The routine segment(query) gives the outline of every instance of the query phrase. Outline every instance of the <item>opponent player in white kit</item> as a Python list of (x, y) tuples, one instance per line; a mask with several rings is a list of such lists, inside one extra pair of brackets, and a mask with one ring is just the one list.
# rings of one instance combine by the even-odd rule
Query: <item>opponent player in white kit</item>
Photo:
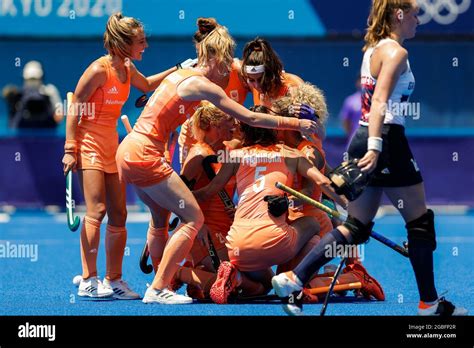
[[(408, 59), (408, 51), (402, 46), (405, 39), (414, 38), (418, 23), (417, 15), (419, 10), (415, 0), (373, 0), (365, 42), (364, 55), (361, 72), (363, 93), (362, 98), (362, 115), (359, 128), (352, 140), (348, 149), (349, 157), (360, 159), (357, 164), (363, 172), (371, 173), (370, 181), (360, 197), (349, 203), (348, 211), (349, 216), (346, 222), (324, 236), (318, 244), (293, 271), (283, 273), (273, 278), (272, 284), (277, 294), (283, 299), (283, 308), (289, 315), (298, 315), (302, 313), (302, 305), (296, 301), (289, 301), (284, 299), (289, 298), (295, 299), (303, 286), (320, 267), (332, 259), (325, 255), (326, 247), (335, 242), (339, 245), (364, 243), (369, 238), (373, 224), (372, 220), (375, 216), (381, 201), (382, 193), (386, 194), (405, 220), (408, 237), (409, 258), (414, 271), (420, 297), (418, 315), (435, 315), (446, 316), (467, 314), (467, 310), (438, 297), (434, 282), (433, 265), (433, 252), (436, 247), (436, 243), (433, 211), (426, 208), (423, 180), (404, 133), (405, 117), (409, 116), (408, 100), (414, 89), (415, 81)], [(403, 208), (398, 204), (403, 201)]]

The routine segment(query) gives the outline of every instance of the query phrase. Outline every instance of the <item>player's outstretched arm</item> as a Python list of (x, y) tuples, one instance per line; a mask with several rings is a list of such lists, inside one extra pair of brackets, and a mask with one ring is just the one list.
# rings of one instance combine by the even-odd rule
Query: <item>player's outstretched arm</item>
[(271, 116), (267, 114), (253, 112), (247, 109), (230, 98), (225, 94), (224, 90), (204, 77), (195, 77), (183, 82), (178, 88), (178, 95), (184, 99), (189, 101), (200, 100), (208, 100), (224, 112), (240, 121), (255, 127), (288, 130), (294, 130), (302, 132), (303, 135), (310, 136), (317, 131), (317, 126), (316, 122), (310, 120), (276, 116)]

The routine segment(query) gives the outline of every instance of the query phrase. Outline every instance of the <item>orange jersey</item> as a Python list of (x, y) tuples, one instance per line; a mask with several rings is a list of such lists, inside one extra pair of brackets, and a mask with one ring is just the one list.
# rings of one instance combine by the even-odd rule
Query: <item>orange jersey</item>
[[(244, 103), (246, 98), (249, 91), (248, 87), (243, 83), (240, 77), (240, 62), (235, 60), (234, 60), (230, 74), (228, 84), (224, 91), (229, 97), (240, 104)], [(192, 145), (196, 143), (196, 141), (192, 133), (192, 128), (190, 118), (182, 124), (178, 141), (180, 148), (180, 163), (183, 164), (188, 152)]]
[(79, 109), (81, 117), (79, 127), (86, 127), (90, 125), (99, 125), (109, 127), (116, 127), (118, 118), (121, 114), (121, 110), (128, 98), (130, 90), (130, 68), (126, 66), (127, 78), (124, 83), (121, 82), (116, 72), (112, 67), (108, 58), (104, 56), (96, 60), (106, 69), (107, 79), (105, 84), (97, 89), (89, 99), (87, 107)]
[(130, 69), (126, 65), (127, 79), (123, 84), (119, 79), (108, 58), (104, 56), (96, 60), (105, 68), (107, 78), (105, 84), (97, 89), (90, 98), (84, 108), (78, 106), (78, 112), (81, 117), (76, 132), (76, 139), (78, 142), (77, 165), (77, 169), (92, 169), (99, 170), (109, 173), (117, 173), (117, 168), (115, 158), (116, 152), (118, 145), (117, 121), (121, 113), (122, 107), (128, 98), (130, 89)]
[(240, 165), (236, 175), (237, 186), (237, 190), (239, 197), (239, 201), (235, 215), (235, 221), (242, 219), (247, 220), (251, 219), (256, 221), (261, 220), (274, 220), (276, 224), (281, 218), (281, 223), (285, 223), (285, 215), (278, 218), (269, 215), (267, 203), (263, 200), (266, 195), (281, 195), (283, 192), (275, 187), (275, 183), (278, 181), (287, 185), (291, 185), (293, 181), (293, 174), (287, 166), (285, 160), (283, 145), (278, 144), (273, 146), (264, 147), (257, 145), (236, 150), (231, 152), (232, 156), (237, 156), (240, 160)]
[(200, 101), (185, 101), (178, 96), (177, 89), (180, 83), (190, 77), (203, 75), (191, 70), (183, 69), (175, 72), (167, 76), (153, 94), (136, 123), (131, 133), (127, 135), (118, 148), (116, 157), (119, 177), (126, 182), (142, 187), (158, 184), (169, 177), (174, 172), (165, 157), (165, 145), (171, 132), (188, 118)]
[(271, 108), (273, 102), (279, 98), (285, 96), (288, 92), (291, 87), (296, 87), (300, 85), (302, 81), (298, 76), (291, 74), (287, 73), (283, 73), (283, 85), (274, 95), (270, 96), (267, 94), (259, 93), (256, 89), (252, 89), (252, 92), (254, 101), (254, 105), (263, 105), (267, 107)]
[(249, 89), (247, 85), (243, 81), (241, 77), (241, 66), (239, 60), (235, 60), (232, 64), (232, 68), (230, 72), (229, 79), (227, 86), (224, 90), (229, 97), (240, 104), (243, 105), (247, 96)]
[(186, 101), (180, 98), (177, 93), (177, 89), (180, 83), (193, 76), (203, 76), (195, 71), (187, 69), (180, 69), (167, 76), (161, 83), (150, 98), (133, 129), (134, 132), (143, 134), (149, 137), (155, 142), (160, 142), (164, 145), (168, 140), (170, 134), (180, 125), (186, 121), (186, 119), (191, 117), (200, 101)]
[(272, 145), (273, 146), (264, 147), (257, 145), (232, 151), (230, 156), (239, 158), (240, 164), (236, 174), (237, 190), (240, 197), (236, 212), (234, 221), (227, 236), (227, 248), (230, 262), (242, 271), (258, 271), (267, 269), (272, 266), (285, 263), (294, 258), (298, 251), (296, 229), (286, 223), (286, 214), (276, 218), (268, 213), (268, 204), (264, 200), (265, 195), (280, 195), (284, 193), (275, 187), (275, 183), (280, 182), (290, 186), (293, 180), (293, 173), (287, 165), (285, 159), (286, 150), (282, 144)]

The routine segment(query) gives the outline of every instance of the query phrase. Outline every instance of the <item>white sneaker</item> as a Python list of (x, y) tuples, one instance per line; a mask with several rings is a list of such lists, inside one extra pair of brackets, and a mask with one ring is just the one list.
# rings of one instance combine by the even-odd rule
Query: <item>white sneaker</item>
[(302, 307), (303, 301), (303, 287), (297, 283), (297, 280), (292, 279), (289, 272), (285, 272), (277, 275), (272, 278), (272, 285), (275, 292), (281, 299), (282, 303), (282, 308), (288, 315), (293, 316), (299, 316), (303, 315), (303, 311)]
[(162, 290), (158, 290), (153, 288), (149, 285), (143, 299), (143, 303), (147, 303), (172, 304), (189, 304), (193, 303), (193, 299), (187, 296), (181, 295), (167, 289)]
[(141, 298), (139, 294), (130, 289), (129, 285), (124, 280), (120, 279), (112, 281), (108, 280), (109, 279), (104, 278), (103, 285), (105, 288), (110, 289), (114, 292), (113, 296), (115, 299), (124, 300), (134, 300), (139, 299)]
[(272, 278), (272, 285), (277, 295), (282, 298), (287, 297), (294, 292), (300, 292), (303, 287), (297, 283), (297, 280), (292, 277), (293, 274), (289, 272), (285, 272), (277, 275)]
[(439, 316), (443, 317), (448, 316), (466, 316), (468, 313), (468, 309), (461, 307), (455, 307), (452, 303), (447, 301), (443, 296), (436, 301), (436, 303), (426, 308), (418, 308), (418, 315), (423, 316)]
[(81, 279), (79, 286), (78, 292), (78, 296), (97, 298), (103, 298), (110, 297), (115, 293), (112, 289), (105, 288), (101, 281), (96, 277), (91, 277), (85, 280)]

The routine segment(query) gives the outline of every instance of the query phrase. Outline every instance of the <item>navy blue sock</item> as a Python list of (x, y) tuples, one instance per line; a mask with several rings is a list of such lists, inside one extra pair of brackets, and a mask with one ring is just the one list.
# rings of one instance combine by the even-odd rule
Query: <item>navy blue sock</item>
[[(341, 232), (337, 229), (334, 229), (326, 234), (321, 240), (305, 257), (293, 271), (302, 283), (306, 284), (319, 269), (334, 258), (335, 254), (334, 246), (339, 245), (345, 245), (349, 243)], [(329, 245), (331, 252), (327, 254), (328, 248)]]
[(431, 242), (420, 239), (410, 240), (408, 249), (409, 251), (409, 258), (413, 268), (420, 296), (420, 300), (424, 302), (434, 302), (438, 297), (434, 282), (433, 261), (433, 248)]

